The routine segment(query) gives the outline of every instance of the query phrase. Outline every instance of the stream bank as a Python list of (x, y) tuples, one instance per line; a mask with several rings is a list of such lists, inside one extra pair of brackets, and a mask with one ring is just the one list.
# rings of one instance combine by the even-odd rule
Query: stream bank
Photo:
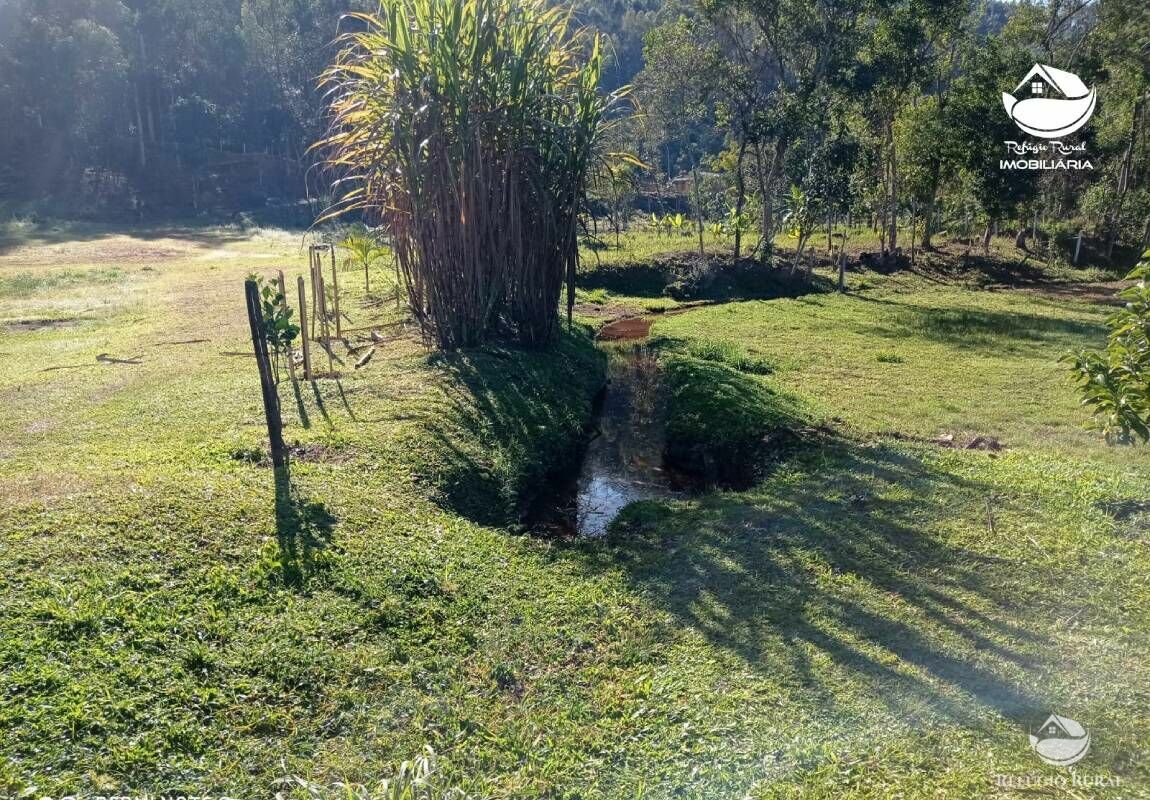
[(728, 355), (730, 348), (719, 348), (701, 358), (659, 348), (648, 340), (651, 326), (662, 314), (620, 319), (601, 328), (596, 345), (608, 356), (608, 381), (596, 401), (593, 422), (587, 432), (584, 453), (572, 469), (553, 477), (529, 510), (528, 525), (538, 533), (566, 538), (602, 536), (625, 506), (641, 500), (685, 498), (708, 488), (746, 489), (758, 479), (766, 462), (793, 439), (792, 431), (803, 424), (804, 413), (797, 400), (772, 388), (755, 373), (759, 364), (738, 362), (742, 370), (714, 359)]

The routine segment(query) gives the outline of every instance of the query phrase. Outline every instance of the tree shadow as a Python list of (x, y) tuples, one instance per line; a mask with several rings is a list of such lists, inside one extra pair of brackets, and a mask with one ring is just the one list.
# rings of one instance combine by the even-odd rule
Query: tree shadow
[(152, 241), (166, 239), (184, 241), (209, 250), (251, 239), (251, 231), (220, 225), (212, 225), (148, 223), (121, 223), (49, 222), (18, 226), (0, 224), (0, 255), (26, 245), (39, 246), (97, 242), (120, 236), (128, 236), (139, 240)]
[(410, 445), (426, 454), (421, 460), (422, 480), (431, 485), (438, 501), (449, 509), (482, 524), (505, 524), (516, 520), (525, 511), (531, 492), (542, 490), (550, 475), (563, 471), (581, 453), (584, 429), (592, 417), (593, 398), (605, 380), (605, 359), (585, 333), (563, 331), (546, 351), (524, 352), (495, 346), (431, 355), (428, 362), (441, 373), (440, 398), (430, 403), (429, 410)]
[(1039, 344), (1054, 344), (1069, 348), (1090, 339), (1101, 340), (1106, 333), (1103, 324), (1027, 313), (991, 311), (959, 307), (932, 307), (900, 302), (881, 322), (856, 326), (856, 333), (890, 339), (916, 338), (949, 345), (961, 349), (997, 349), (1006, 341)]
[(808, 275), (805, 270), (793, 271), (781, 260), (771, 267), (746, 257), (737, 261), (730, 255), (682, 252), (663, 255), (644, 263), (631, 263), (604, 265), (579, 271), (576, 280), (576, 287), (587, 290), (603, 289), (618, 295), (649, 298), (668, 297), (680, 301), (703, 300), (717, 303), (742, 300), (792, 298), (814, 293), (824, 293), (833, 290), (833, 283), (821, 275)]
[(1048, 654), (1042, 629), (1019, 622), (1014, 610), (1038, 589), (1027, 585), (1017, 563), (972, 551), (934, 531), (947, 520), (925, 518), (923, 497), (944, 497), (943, 510), (976, 513), (993, 495), (993, 488), (932, 467), (889, 446), (831, 442), (798, 457), (801, 469), (790, 469), (746, 493), (710, 495), (691, 507), (624, 514), (607, 542), (576, 544), (574, 556), (594, 571), (617, 571), (681, 625), (740, 657), (753, 670), (816, 695), (825, 706), (838, 706), (842, 674), (895, 711), (914, 716), (926, 707), (957, 721), (969, 722), (973, 704), (1022, 722), (1044, 704), (1018, 676), (1033, 672)]
[(618, 295), (653, 298), (663, 296), (663, 291), (670, 281), (668, 272), (664, 267), (651, 264), (622, 264), (620, 265), (606, 265), (580, 270), (576, 278), (576, 288), (588, 290), (603, 289)]
[(292, 482), (289, 465), (275, 469), (275, 505), (276, 533), (279, 557), (277, 567), (284, 585), (296, 588), (304, 586), (309, 579), (324, 569), (328, 550), (331, 546), (336, 518), (324, 505), (302, 496)]

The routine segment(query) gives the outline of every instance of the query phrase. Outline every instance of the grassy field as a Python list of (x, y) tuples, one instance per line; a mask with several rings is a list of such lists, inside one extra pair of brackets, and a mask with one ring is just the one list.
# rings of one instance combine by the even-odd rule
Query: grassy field
[[(437, 756), (422, 797), (711, 798), (1150, 797), (1150, 611), (1150, 457), (1144, 449), (1107, 447), (1090, 431), (1057, 359), (1065, 350), (1102, 341), (1104, 289), (1040, 281), (1024, 289), (977, 289), (984, 281), (924, 275), (851, 275), (852, 294), (728, 302), (658, 319), (651, 336), (700, 424), (780, 396), (793, 406), (797, 441), (749, 490), (631, 506), (604, 540), (566, 542), (527, 536), (513, 518), (525, 490), (567, 459), (603, 376), (603, 359), (579, 325), (541, 355), (494, 348), (446, 357), (427, 352), (412, 334), (384, 343), (362, 370), (339, 349), (341, 378), (282, 388), (287, 438), (296, 447), (290, 480), (277, 482), (262, 459), (263, 427), (257, 378), (247, 350), (241, 281), (249, 272), (303, 274), (300, 236), (266, 230), (14, 228), (0, 242), (0, 576), (0, 796), (160, 792), (255, 797), (346, 797), (335, 783), (377, 784), (431, 748)], [(1072, 786), (1069, 771), (1041, 764), (1025, 738), (1052, 710), (1084, 723), (1093, 739), (1078, 780), (1121, 781), (1118, 787)], [(579, 318), (589, 326), (636, 310), (677, 306), (641, 268), (633, 282), (581, 281)], [(357, 326), (398, 321), (392, 299), (368, 296), (348, 272), (346, 308)], [(1066, 787), (1010, 788), (1021, 780), (1066, 782)], [(1002, 449), (964, 449), (978, 436)], [(1059, 280), (1104, 277), (1061, 271)]]

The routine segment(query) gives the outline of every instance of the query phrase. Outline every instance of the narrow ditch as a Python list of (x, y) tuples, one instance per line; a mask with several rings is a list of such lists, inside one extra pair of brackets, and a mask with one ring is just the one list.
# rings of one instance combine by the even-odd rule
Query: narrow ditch
[(609, 352), (608, 382), (596, 400), (596, 409), (583, 456), (574, 468), (555, 477), (534, 503), (528, 516), (529, 527), (547, 535), (595, 537), (603, 535), (622, 509), (636, 500), (679, 498), (700, 488), (699, 479), (666, 463), (666, 398), (656, 352), (644, 343), (655, 320), (653, 316), (623, 318), (602, 327), (597, 340), (612, 343)]
[(794, 398), (725, 363), (709, 359), (662, 353), (646, 340), (657, 314), (618, 320), (603, 327), (597, 338), (609, 357), (608, 382), (599, 396), (582, 457), (567, 471), (553, 477), (528, 511), (526, 522), (535, 533), (566, 538), (602, 536), (625, 506), (641, 500), (681, 498), (716, 486), (741, 491), (754, 484), (764, 469), (794, 447), (804, 415)]
[(555, 478), (548, 489), (535, 501), (529, 520), (533, 530), (554, 535), (594, 537), (602, 535), (621, 510), (631, 503), (646, 499), (668, 499), (681, 496), (697, 486), (697, 480), (665, 464), (666, 436), (665, 394), (662, 388), (657, 356), (649, 347), (638, 343), (628, 347), (620, 347), (611, 353), (607, 384), (597, 400), (596, 412), (583, 457), (575, 469)]

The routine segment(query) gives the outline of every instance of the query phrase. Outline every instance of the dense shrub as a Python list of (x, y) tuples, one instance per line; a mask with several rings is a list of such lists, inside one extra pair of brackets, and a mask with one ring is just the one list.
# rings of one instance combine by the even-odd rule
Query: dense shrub
[(475, 345), (502, 327), (530, 346), (546, 343), (554, 333), (560, 293), (566, 277), (571, 302), (577, 258), (577, 216), (601, 121), (611, 101), (598, 93), (601, 58), (596, 38), (585, 51), (579, 37), (568, 32), (567, 15), (536, 0), (386, 0), (379, 14), (350, 14), (360, 29), (342, 36), (343, 51), (323, 79), (332, 97), (333, 120), (329, 137), (318, 145), (327, 149), (344, 192), (328, 216), (354, 210), (387, 226), (414, 314), (426, 336), (446, 349)]

